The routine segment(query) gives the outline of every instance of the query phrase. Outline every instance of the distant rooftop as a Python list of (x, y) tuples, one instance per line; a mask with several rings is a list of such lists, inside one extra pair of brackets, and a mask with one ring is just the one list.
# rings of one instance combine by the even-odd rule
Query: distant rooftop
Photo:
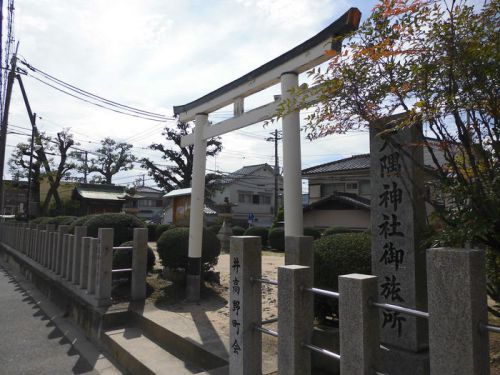
[(137, 186), (139, 187), (135, 187), (135, 189), (137, 192), (144, 193), (163, 193), (163, 191), (162, 190), (147, 186)]
[(321, 173), (325, 173), (338, 171), (342, 171), (362, 169), (370, 169), (370, 154), (360, 154), (362, 155), (357, 155), (347, 158), (311, 167), (303, 170), (302, 173), (304, 176)]
[(244, 166), (236, 171), (228, 174), (222, 181), (222, 183), (228, 184), (233, 182), (234, 181), (239, 179), (250, 175), (263, 168), (267, 168), (272, 172), (270, 173), (274, 173), (274, 168), (270, 165), (266, 163), (262, 163), (264, 164), (258, 164), (254, 165)]
[(100, 184), (82, 184), (74, 188), (76, 189), (73, 191), (80, 197), (84, 199), (100, 200), (115, 201), (124, 201), (126, 196), (125, 191), (125, 187), (121, 186)]

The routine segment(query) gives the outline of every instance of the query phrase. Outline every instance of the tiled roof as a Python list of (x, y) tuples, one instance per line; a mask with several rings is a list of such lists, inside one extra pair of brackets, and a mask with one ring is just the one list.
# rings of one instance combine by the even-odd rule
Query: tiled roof
[(75, 188), (75, 193), (84, 199), (115, 201), (124, 201), (126, 196), (125, 195), (125, 188), (121, 186), (98, 184), (82, 184)]
[(163, 193), (163, 191), (159, 189), (151, 188), (153, 187), (144, 186), (135, 187), (137, 192), (146, 193)]
[(335, 193), (315, 202), (304, 207), (305, 211), (311, 210), (315, 208), (319, 207), (326, 203), (330, 201), (339, 201), (355, 207), (370, 210), (370, 199), (365, 198), (360, 196), (356, 194), (348, 193), (335, 192)]
[(252, 165), (248, 166), (244, 166), (236, 171), (228, 174), (222, 181), (222, 183), (228, 184), (240, 178), (250, 175), (263, 168), (269, 168), (272, 174), (273, 172), (274, 174), (274, 168), (268, 164), (267, 163), (263, 163), (263, 164)]
[(321, 173), (325, 173), (339, 171), (343, 171), (361, 169), (370, 169), (370, 154), (363, 154), (361, 155), (357, 155), (347, 158), (323, 164), (305, 169), (302, 171), (302, 175), (309, 175)]

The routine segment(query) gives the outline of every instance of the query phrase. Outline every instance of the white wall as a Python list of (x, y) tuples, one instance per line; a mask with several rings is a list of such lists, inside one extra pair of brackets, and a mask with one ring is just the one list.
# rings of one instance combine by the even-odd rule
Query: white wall
[(336, 226), (337, 227), (357, 228), (370, 229), (370, 212), (367, 210), (313, 210), (304, 212), (304, 227), (313, 227), (324, 228)]

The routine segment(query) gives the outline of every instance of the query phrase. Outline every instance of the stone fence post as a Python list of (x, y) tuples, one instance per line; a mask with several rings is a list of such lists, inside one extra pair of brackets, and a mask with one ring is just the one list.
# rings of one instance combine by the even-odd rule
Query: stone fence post
[(68, 233), (69, 229), (69, 225), (60, 225), (58, 228), (57, 245), (56, 243), (54, 258), (55, 258), (55, 262), (54, 263), (55, 267), (54, 271), (57, 275), (61, 275), (63, 266), (63, 243), (64, 235)]
[(74, 232), (75, 234), (73, 252), (73, 257), (71, 267), (72, 265), (72, 280), (73, 284), (79, 284), (81, 275), (80, 274), (82, 258), (82, 238), (87, 235), (87, 226), (76, 226)]
[(87, 294), (94, 294), (96, 289), (96, 281), (98, 276), (97, 273), (98, 266), (99, 246), (99, 238), (90, 238), (89, 255), (89, 268), (88, 277)]
[(145, 228), (135, 228), (134, 231), (132, 257), (131, 300), (138, 300), (146, 298), (146, 282), (147, 270), (148, 248), (147, 239), (148, 241), (148, 230)]
[(113, 244), (114, 230), (110, 228), (99, 228), (98, 234), (99, 244), (97, 273), (96, 286), (96, 293), (97, 305), (102, 306), (109, 305), (111, 302), (112, 267), (113, 249)]
[(377, 292), (378, 280), (376, 276), (357, 274), (340, 275), (338, 279), (339, 289), (339, 317), (340, 339), (340, 373), (352, 375), (372, 375), (378, 367), (379, 362), (378, 358), (379, 348), (379, 311), (369, 303), (377, 300)]
[(431, 375), (446, 374), (464, 375), (469, 374), (489, 374), (489, 350), (488, 333), (480, 327), (488, 321), (484, 251), (477, 250), (446, 248), (436, 248), (427, 250), (427, 264), (429, 325), (430, 367)]
[(80, 276), (79, 285), (80, 289), (88, 289), (88, 284), (90, 269), (89, 265), (90, 255), (90, 249), (91, 237), (82, 237), (81, 242), (81, 249), (80, 272)]
[(230, 238), (230, 299), (229, 303), (230, 313), (230, 337), (229, 374), (234, 375), (262, 375), (262, 341), (261, 332), (255, 329), (255, 325), (260, 326), (262, 321), (261, 292), (261, 282), (252, 282), (252, 278), (262, 278), (261, 263), (261, 237), (239, 236)]
[(302, 344), (310, 344), (312, 335), (314, 314), (313, 307), (314, 306), (312, 293), (308, 292), (303, 289), (313, 287), (313, 278), (312, 269), (309, 267), (297, 265), (278, 266), (278, 371), (279, 375), (307, 375), (311, 374), (311, 352)]

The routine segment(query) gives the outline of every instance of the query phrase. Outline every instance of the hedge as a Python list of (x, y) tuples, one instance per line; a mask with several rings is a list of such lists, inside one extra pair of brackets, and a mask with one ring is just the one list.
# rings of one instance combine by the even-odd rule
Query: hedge
[(60, 225), (70, 225), (75, 221), (77, 220), (77, 217), (73, 216), (58, 216), (54, 217), (39, 217), (30, 221), (30, 223), (44, 225), (50, 224), (54, 224), (57, 228)]
[(246, 230), (242, 227), (236, 225), (231, 228), (233, 232), (233, 236), (240, 236), (244, 235), (245, 231)]
[[(164, 232), (157, 241), (157, 251), (164, 267), (187, 269), (188, 258), (189, 228), (182, 227), (170, 229)], [(202, 248), (202, 268), (205, 272), (217, 264), (217, 258), (220, 253), (221, 245), (216, 235), (205, 228), (203, 231)]]
[(133, 239), (133, 232), (134, 228), (145, 228), (146, 226), (144, 222), (143, 222), (135, 216), (129, 214), (119, 213), (109, 213), (92, 216), (86, 223), (87, 229), (87, 235), (93, 237), (97, 237), (99, 228), (114, 228), (114, 246)]
[(285, 249), (285, 237), (284, 228), (280, 227), (272, 228), (269, 232), (269, 236), (268, 241), (271, 248), (276, 250), (279, 251), (284, 251)]
[(219, 232), (222, 226), (222, 224), (214, 224), (207, 227), (207, 229), (213, 233), (217, 235)]
[[(371, 274), (371, 237), (365, 233), (344, 233), (327, 236), (315, 241), (313, 245), (314, 255), (314, 283), (315, 287), (334, 291), (338, 291), (338, 276), (351, 273)], [(315, 296), (315, 316), (322, 321), (327, 317), (338, 316), (338, 301), (328, 298), (320, 296)]]
[(314, 238), (314, 240), (321, 238), (321, 231), (318, 230), (314, 228), (309, 227), (305, 227), (303, 231), (305, 237), (306, 236), (310, 236)]
[(174, 225), (166, 224), (160, 224), (156, 226), (155, 237), (155, 241), (159, 241), (158, 240), (163, 233), (168, 230), (174, 228)]
[(74, 234), (74, 228), (77, 226), (85, 226), (89, 220), (95, 216), (97, 216), (95, 214), (93, 215), (88, 215), (77, 218), (70, 226), (69, 231), (69, 233)]
[(330, 227), (323, 232), (323, 236), (329, 236), (334, 234), (347, 233), (351, 233), (354, 231), (350, 229), (345, 227)]
[(255, 226), (247, 229), (244, 233), (245, 236), (260, 236), (262, 241), (261, 243), (262, 247), (268, 246), (267, 245), (268, 233), (268, 229), (263, 227)]

